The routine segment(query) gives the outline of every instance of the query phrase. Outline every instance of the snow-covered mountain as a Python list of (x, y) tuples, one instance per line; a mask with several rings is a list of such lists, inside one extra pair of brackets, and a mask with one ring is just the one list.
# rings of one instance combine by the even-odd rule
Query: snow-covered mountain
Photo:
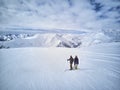
[(69, 48), (73, 47), (77, 47), (80, 46), (81, 42), (81, 37), (79, 35), (65, 34), (57, 34), (53, 33), (51, 34), (37, 34), (31, 35), (27, 34), (11, 35), (12, 34), (8, 35), (4, 35), (0, 36), (0, 45), (6, 47), (71, 47)]
[(44, 33), (28, 34), (24, 34), (26, 33), (20, 34), (22, 33), (16, 34), (1, 34), (0, 37), (0, 48), (9, 48), (26, 47), (63, 47), (72, 48), (76, 48), (84, 46), (89, 46), (95, 44), (102, 43), (106, 43), (116, 41), (120, 41), (120, 38), (119, 33), (116, 33), (115, 36), (112, 32), (107, 33), (104, 31), (100, 32), (93, 32), (77, 34), (65, 33)]
[(111, 37), (112, 41), (119, 42), (120, 42), (120, 29), (115, 30), (111, 29), (105, 30), (103, 28), (102, 32), (106, 35), (110, 37)]

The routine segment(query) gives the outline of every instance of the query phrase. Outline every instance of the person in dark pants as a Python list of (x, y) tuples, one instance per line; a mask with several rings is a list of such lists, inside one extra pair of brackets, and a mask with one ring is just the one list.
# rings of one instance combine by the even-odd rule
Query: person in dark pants
[(75, 56), (74, 61), (74, 65), (75, 69), (78, 69), (79, 60), (77, 56)]
[(72, 65), (74, 60), (72, 56), (71, 55), (69, 59), (66, 60), (70, 62), (70, 70), (74, 69), (73, 68)]

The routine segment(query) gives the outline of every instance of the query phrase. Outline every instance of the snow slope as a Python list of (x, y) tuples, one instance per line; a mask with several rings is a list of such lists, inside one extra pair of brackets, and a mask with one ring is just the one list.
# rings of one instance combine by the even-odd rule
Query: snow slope
[[(0, 52), (0, 90), (120, 90), (120, 86), (119, 88), (120, 82), (120, 52), (119, 47), (120, 49), (120, 43), (107, 43), (105, 44), (101, 44), (95, 45), (88, 47), (72, 49), (64, 48), (26, 48), (6, 49), (1, 49)], [(69, 55), (73, 55), (73, 56), (77, 55), (80, 59), (80, 61), (79, 70), (77, 70), (69, 71), (69, 63), (65, 60), (70, 57), (69, 56)]]

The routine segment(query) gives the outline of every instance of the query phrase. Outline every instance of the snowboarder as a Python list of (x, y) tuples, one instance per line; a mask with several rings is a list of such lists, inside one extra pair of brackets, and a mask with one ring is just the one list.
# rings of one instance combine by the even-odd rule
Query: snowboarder
[(77, 56), (75, 56), (74, 61), (74, 68), (77, 69), (78, 69), (79, 60)]
[(70, 62), (70, 70), (74, 69), (73, 68), (72, 65), (74, 60), (72, 56), (71, 55), (69, 59), (66, 60)]

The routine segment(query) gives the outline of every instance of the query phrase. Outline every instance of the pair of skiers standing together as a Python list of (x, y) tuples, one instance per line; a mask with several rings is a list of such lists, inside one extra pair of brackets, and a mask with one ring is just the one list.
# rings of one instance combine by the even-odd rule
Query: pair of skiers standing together
[(69, 59), (66, 60), (70, 62), (70, 70), (73, 70), (73, 66), (72, 65), (74, 61), (74, 68), (77, 69), (79, 62), (79, 60), (77, 56), (75, 56), (74, 60), (72, 56), (71, 55)]

